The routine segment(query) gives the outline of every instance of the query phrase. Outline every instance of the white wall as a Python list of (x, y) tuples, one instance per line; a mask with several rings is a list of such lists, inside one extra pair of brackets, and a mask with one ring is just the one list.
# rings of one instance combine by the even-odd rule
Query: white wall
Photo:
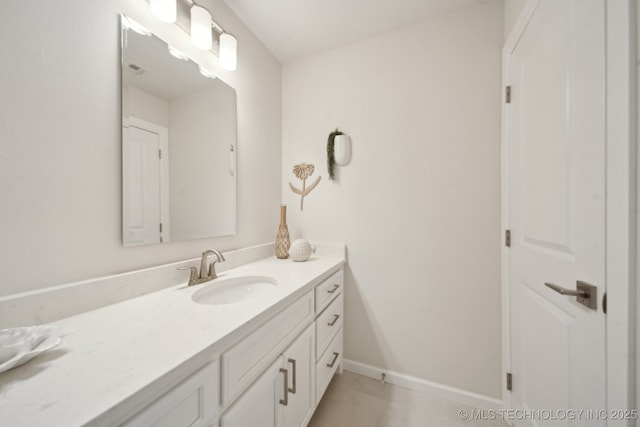
[[(236, 188), (236, 175), (230, 173), (229, 162), (230, 151), (228, 141), (236, 140), (235, 111), (236, 100), (234, 91), (217, 79), (207, 88), (172, 99), (169, 104), (170, 116), (169, 136), (170, 146), (170, 216), (172, 241), (207, 235), (225, 236), (233, 233), (236, 228), (235, 215), (230, 215), (235, 209), (236, 201), (234, 189)], [(194, 188), (202, 188), (202, 178), (207, 177), (207, 190), (204, 194), (193, 191)]]
[(524, 7), (528, 0), (505, 0), (504, 7), (504, 36), (505, 40), (513, 29), (515, 24), (521, 13)]
[[(503, 39), (503, 3), (490, 2), (361, 42), (284, 65), (283, 75), (283, 192), (289, 215), (288, 222), (293, 236), (323, 241), (345, 241), (348, 248), (348, 265), (346, 273), (345, 358), (496, 398), (501, 397), (500, 274), (500, 102), (501, 50)], [(325, 150), (327, 135), (338, 126), (352, 138), (353, 156), (350, 165), (338, 169), (335, 182), (327, 179)], [(322, 181), (305, 199), (304, 212), (299, 211), (299, 197), (290, 191), (287, 184), (301, 185), (290, 169), (299, 162), (314, 163)]]
[(124, 8), (149, 7), (144, 0), (69, 0), (62, 2), (36, 0), (4, 2), (0, 22), (0, 50), (3, 56), (0, 66), (0, 263), (0, 296), (197, 256), (202, 251), (211, 247), (226, 250), (271, 241), (277, 228), (281, 188), (281, 66), (222, 0), (203, 0), (218, 22), (239, 39), (238, 71), (232, 73), (221, 73), (221, 77), (238, 90), (238, 230), (237, 236), (144, 247), (123, 248), (121, 241), (121, 156), (120, 68), (118, 12)]
[(123, 117), (133, 116), (151, 123), (167, 128), (169, 127), (169, 103), (167, 100), (160, 98), (134, 87), (123, 87), (122, 104)]

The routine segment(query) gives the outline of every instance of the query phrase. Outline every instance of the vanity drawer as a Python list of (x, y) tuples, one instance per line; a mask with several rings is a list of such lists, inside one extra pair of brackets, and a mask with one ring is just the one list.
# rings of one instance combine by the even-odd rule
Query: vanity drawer
[(148, 406), (122, 425), (125, 427), (202, 427), (210, 425), (217, 413), (219, 397), (219, 365), (216, 360), (201, 369)]
[(277, 357), (313, 320), (314, 315), (313, 292), (310, 292), (286, 308), (222, 355), (222, 403), (224, 407), (231, 402), (267, 368)]
[(315, 287), (315, 306), (316, 314), (320, 314), (328, 304), (332, 301), (334, 297), (341, 293), (343, 288), (343, 271), (342, 269)]
[(337, 369), (342, 363), (343, 357), (343, 331), (341, 327), (338, 333), (331, 342), (325, 353), (321, 356), (316, 365), (316, 404), (318, 404)]
[(316, 331), (316, 359), (320, 358), (335, 335), (342, 328), (343, 322), (343, 296), (341, 293), (336, 299), (331, 302), (324, 312), (317, 318), (315, 323)]

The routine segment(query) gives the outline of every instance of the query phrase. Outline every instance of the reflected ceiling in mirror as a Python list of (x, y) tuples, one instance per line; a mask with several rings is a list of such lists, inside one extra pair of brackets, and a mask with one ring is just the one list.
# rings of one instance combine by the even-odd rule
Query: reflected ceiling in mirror
[(122, 77), (123, 227), (123, 245), (128, 246), (172, 242), (236, 234), (236, 91), (221, 80), (204, 76), (195, 62), (182, 59), (179, 52), (170, 53), (168, 45), (156, 36), (140, 34), (122, 25)]

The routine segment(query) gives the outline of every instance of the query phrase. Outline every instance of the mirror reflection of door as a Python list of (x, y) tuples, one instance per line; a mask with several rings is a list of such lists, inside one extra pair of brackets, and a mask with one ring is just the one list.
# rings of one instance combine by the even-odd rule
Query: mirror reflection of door
[(159, 134), (136, 126), (123, 127), (123, 195), (123, 207), (124, 241), (126, 245), (141, 245), (161, 242), (161, 205), (160, 201), (161, 185), (161, 171), (160, 164), (161, 138)]

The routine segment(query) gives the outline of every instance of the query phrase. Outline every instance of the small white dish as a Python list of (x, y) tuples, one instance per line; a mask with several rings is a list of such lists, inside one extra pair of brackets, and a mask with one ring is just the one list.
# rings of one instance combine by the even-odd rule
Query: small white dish
[(6, 371), (14, 367), (22, 365), (36, 356), (55, 347), (61, 342), (60, 331), (56, 326), (48, 325), (37, 325), (39, 326), (22, 327), (0, 330), (0, 372)]
[(29, 351), (33, 348), (32, 339), (32, 335), (28, 335), (16, 329), (7, 329), (0, 331), (0, 363), (3, 363), (15, 357), (19, 353)]

